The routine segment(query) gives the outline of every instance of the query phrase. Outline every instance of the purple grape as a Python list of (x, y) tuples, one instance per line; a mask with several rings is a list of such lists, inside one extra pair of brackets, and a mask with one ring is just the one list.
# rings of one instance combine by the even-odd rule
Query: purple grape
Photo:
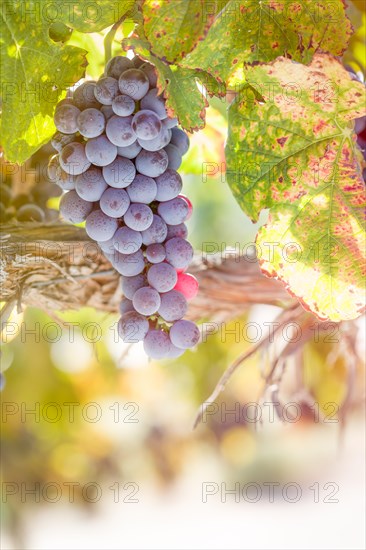
[(176, 225), (167, 225), (167, 235), (166, 240), (173, 239), (171, 238), (178, 237), (185, 239), (188, 235), (188, 231), (187, 226), (183, 223)]
[(115, 115), (112, 106), (108, 105), (105, 105), (101, 106), (100, 110), (103, 114), (106, 121), (108, 121), (111, 117)]
[(98, 201), (101, 197), (104, 192), (107, 188), (107, 184), (103, 177), (102, 171), (99, 167), (91, 166), (87, 171), (80, 175), (76, 177), (75, 187), (76, 191), (80, 197), (87, 201), (92, 202)]
[(112, 254), (115, 252), (113, 236), (112, 238), (102, 242), (98, 242), (98, 245), (102, 251), (106, 254)]
[(118, 155), (119, 155), (128, 159), (134, 159), (138, 155), (142, 148), (139, 144), (138, 141), (133, 142), (130, 146), (124, 147), (117, 147)]
[(73, 101), (76, 106), (81, 110), (89, 108), (99, 108), (100, 104), (97, 100), (94, 93), (96, 86), (96, 81), (85, 81), (75, 89), (73, 93)]
[(148, 272), (147, 277), (149, 284), (154, 288), (160, 293), (167, 292), (173, 289), (177, 282), (177, 272), (170, 264), (166, 263), (162, 263), (158, 264), (155, 264), (150, 267)]
[(149, 83), (151, 88), (155, 88), (157, 84), (157, 73), (153, 65), (147, 62), (143, 62), (139, 68), (145, 73), (149, 80)]
[(107, 215), (113, 218), (120, 218), (124, 215), (128, 208), (130, 204), (130, 200), (127, 192), (123, 189), (107, 188), (100, 199), (100, 207), (103, 212)]
[(96, 85), (94, 92), (96, 98), (101, 104), (106, 105), (112, 105), (113, 100), (119, 92), (118, 81), (114, 78), (107, 76), (108, 77), (103, 77), (99, 79)]
[(158, 311), (159, 314), (165, 321), (170, 322), (176, 321), (182, 319), (186, 313), (188, 308), (188, 304), (186, 298), (179, 292), (175, 290), (170, 291), (162, 294), (161, 297), (161, 304)]
[(134, 295), (132, 300), (135, 310), (139, 313), (143, 315), (148, 316), (152, 315), (157, 312), (161, 304), (160, 295), (156, 290), (149, 287), (142, 287), (136, 291)]
[(171, 138), (171, 134), (170, 130), (165, 130), (164, 127), (156, 138), (149, 140), (138, 139), (138, 142), (144, 150), (152, 152), (157, 151), (165, 147), (169, 144)]
[(131, 300), (137, 290), (145, 286), (147, 282), (145, 275), (141, 274), (131, 277), (122, 277), (122, 291), (125, 297)]
[(55, 125), (58, 131), (64, 134), (73, 134), (78, 131), (78, 126), (77, 121), (80, 110), (75, 106), (71, 104), (65, 104), (56, 107), (54, 118)]
[(134, 55), (136, 56), (132, 59), (132, 63), (135, 68), (141, 68), (139, 67), (145, 63), (145, 61), (138, 56)]
[(147, 76), (141, 70), (137, 69), (128, 69), (122, 73), (119, 79), (119, 88), (122, 93), (127, 95), (131, 97), (135, 100), (140, 100), (145, 96), (149, 89), (149, 81)]
[(168, 167), (169, 169), (178, 170), (181, 165), (182, 161), (182, 156), (179, 150), (176, 146), (169, 143), (164, 149), (168, 156)]
[(178, 119), (176, 118), (172, 118), (168, 117), (163, 120), (163, 127), (167, 129), (171, 129), (178, 125)]
[(171, 265), (177, 269), (186, 269), (189, 265), (193, 257), (193, 249), (190, 243), (184, 239), (176, 237), (169, 240), (165, 243), (166, 259)]
[(76, 178), (80, 176), (74, 176), (70, 174), (69, 174), (60, 168), (59, 173), (58, 171), (57, 179), (55, 183), (63, 190), (66, 191), (75, 189)]
[(165, 222), (170, 225), (177, 225), (183, 223), (187, 218), (189, 211), (189, 207), (187, 203), (182, 197), (177, 197), (173, 199), (165, 202), (160, 203), (158, 207), (158, 213)]
[(168, 156), (164, 149), (155, 152), (151, 152), (143, 150), (139, 153), (135, 160), (136, 167), (138, 172), (142, 174), (153, 178), (158, 176), (165, 172), (168, 167)]
[(55, 154), (50, 157), (47, 168), (47, 173), (48, 177), (51, 182), (55, 182), (58, 180), (61, 169), (59, 159), (59, 155)]
[(86, 148), (82, 143), (74, 142), (67, 145), (63, 148), (59, 158), (62, 169), (69, 174), (76, 176), (86, 171), (90, 167), (91, 163), (87, 157), (86, 152)]
[(144, 257), (141, 249), (136, 252), (132, 254), (123, 254), (116, 252), (112, 255), (108, 256), (108, 258), (115, 269), (122, 275), (128, 277), (138, 275), (144, 271), (145, 265)]
[(162, 243), (165, 241), (167, 234), (167, 227), (165, 223), (160, 216), (153, 214), (153, 220), (149, 228), (143, 231), (142, 232), (143, 245), (148, 245), (158, 243)]
[(86, 201), (80, 198), (76, 192), (77, 191), (70, 191), (62, 196), (59, 209), (62, 216), (68, 221), (75, 224), (85, 221), (88, 216), (92, 211), (93, 207), (92, 203)]
[(153, 359), (162, 359), (168, 356), (170, 348), (171, 343), (169, 337), (167, 333), (161, 330), (149, 330), (147, 334), (144, 339), (144, 349), (147, 355)]
[(80, 134), (87, 138), (93, 138), (98, 136), (102, 134), (105, 128), (105, 118), (102, 112), (94, 108), (88, 108), (81, 112), (77, 118), (77, 124)]
[(200, 332), (196, 324), (191, 321), (185, 320), (179, 320), (174, 323), (170, 330), (170, 339), (173, 345), (180, 349), (186, 349), (194, 347), (198, 342), (200, 338)]
[(172, 135), (171, 144), (176, 146), (179, 150), (182, 156), (188, 151), (189, 147), (189, 139), (186, 133), (182, 130), (178, 128), (173, 128), (172, 131)]
[(116, 219), (111, 218), (98, 209), (99, 210), (95, 210), (89, 214), (86, 220), (86, 224), (85, 228), (87, 233), (93, 240), (101, 242), (106, 241), (112, 238), (118, 227), (118, 223)]
[(156, 178), (157, 192), (156, 196), (156, 200), (161, 202), (166, 201), (173, 199), (179, 195), (182, 189), (182, 179), (180, 175), (175, 171), (168, 168), (164, 173)]
[(137, 174), (133, 181), (129, 186), (127, 190), (128, 194), (130, 198), (131, 202), (138, 203), (149, 204), (154, 201), (156, 197), (157, 187), (154, 179), (140, 174)]
[(106, 66), (105, 71), (106, 76), (111, 77), (118, 80), (121, 74), (126, 70), (133, 67), (133, 65), (130, 59), (124, 56), (115, 56), (109, 60)]
[(170, 346), (169, 352), (167, 358), (171, 359), (175, 359), (181, 356), (185, 353), (185, 349), (182, 349), (178, 348), (171, 343)]
[(159, 134), (162, 128), (162, 124), (159, 118), (156, 113), (150, 110), (140, 110), (133, 116), (132, 123), (132, 128), (136, 134), (137, 138), (144, 140), (150, 140), (156, 138)]
[(153, 243), (155, 244), (148, 245), (146, 249), (146, 257), (149, 262), (153, 264), (157, 264), (162, 262), (165, 260), (166, 254), (165, 249), (163, 245), (158, 243)]
[(125, 343), (135, 343), (143, 340), (146, 336), (149, 330), (149, 324), (146, 318), (134, 311), (131, 311), (124, 314), (121, 318), (118, 323), (118, 331), (119, 335)]
[(131, 254), (137, 252), (140, 248), (142, 244), (142, 240), (141, 233), (133, 230), (128, 227), (121, 227), (115, 232), (113, 239), (115, 249), (122, 254)]
[(143, 231), (149, 228), (153, 221), (153, 215), (152, 211), (150, 207), (144, 204), (132, 203), (128, 209), (124, 216), (124, 221), (127, 226), (136, 231)]
[(167, 113), (165, 107), (165, 102), (163, 97), (158, 95), (158, 90), (155, 88), (151, 89), (141, 101), (140, 106), (141, 104), (141, 109), (145, 109), (156, 113), (160, 120), (167, 118)]
[(51, 140), (51, 144), (54, 149), (60, 154), (63, 148), (63, 147), (75, 141), (77, 141), (77, 135), (75, 134), (64, 134), (60, 132), (56, 132), (52, 138)]
[(106, 128), (106, 133), (109, 139), (115, 146), (122, 147), (126, 147), (133, 144), (136, 140), (136, 136), (133, 130), (131, 125), (132, 117), (121, 117), (114, 115), (108, 120)]
[(108, 137), (102, 135), (95, 138), (89, 139), (85, 146), (86, 155), (90, 162), (97, 166), (105, 166), (113, 162), (117, 155), (117, 147), (109, 141)]
[(119, 156), (117, 156), (115, 160), (106, 166), (103, 167), (103, 174), (104, 178), (109, 185), (113, 187), (118, 189), (125, 188), (134, 180), (136, 174), (136, 170), (133, 162), (129, 160)]
[(127, 313), (132, 311), (136, 313), (133, 305), (132, 300), (126, 298), (122, 298), (119, 308), (120, 313), (122, 316)]
[(135, 104), (134, 100), (130, 97), (126, 95), (122, 94), (115, 97), (112, 103), (112, 108), (115, 114), (119, 116), (125, 117), (130, 115), (134, 112), (135, 108)]

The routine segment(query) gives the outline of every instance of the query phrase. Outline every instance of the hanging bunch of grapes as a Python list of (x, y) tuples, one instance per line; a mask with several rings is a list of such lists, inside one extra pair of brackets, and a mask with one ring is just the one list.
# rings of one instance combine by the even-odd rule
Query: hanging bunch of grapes
[(187, 349), (196, 345), (200, 336), (198, 328), (193, 322), (184, 319), (189, 301), (198, 291), (198, 281), (186, 271), (193, 256), (193, 248), (187, 240), (187, 229), (185, 222), (191, 214), (192, 204), (182, 193), (182, 179), (177, 171), (189, 146), (188, 136), (177, 125), (177, 119), (168, 117), (164, 99), (157, 91), (157, 76), (154, 66), (136, 57), (133, 61), (123, 56), (116, 56), (109, 61), (103, 74), (97, 82), (85, 81), (57, 105), (55, 113), (55, 124), (58, 130), (51, 143), (58, 153), (49, 160), (49, 175), (65, 191), (60, 204), (60, 211), (63, 217), (73, 223), (85, 222), (88, 235), (98, 243), (104, 254), (122, 277), (123, 298), (120, 310), (119, 333), (125, 343), (144, 341), (144, 349), (151, 358), (157, 359), (178, 357)]

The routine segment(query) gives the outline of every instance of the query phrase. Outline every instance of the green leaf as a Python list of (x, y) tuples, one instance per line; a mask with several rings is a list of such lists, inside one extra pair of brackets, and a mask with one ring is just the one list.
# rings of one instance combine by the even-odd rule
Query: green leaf
[(48, 35), (49, 22), (37, 17), (36, 11), (40, 6), (39, 2), (23, 2), (11, 5), (12, 10), (2, 9), (3, 31), (1, 42), (1, 54), (2, 118), (1, 125), (2, 143), (7, 160), (21, 164), (49, 139), (54, 132), (53, 113), (55, 105), (66, 89), (82, 77), (85, 70), (85, 50), (53, 43)]
[(217, 14), (224, 8), (228, 0), (215, 0), (208, 2), (200, 2), (196, 0), (144, 0), (143, 9), (145, 35), (152, 46), (152, 53), (171, 64), (181, 59), (193, 49), (199, 40), (202, 40)]
[(52, 3), (52, 9), (42, 11), (45, 17), (50, 17), (57, 13), (57, 19), (63, 22), (73, 29), (87, 33), (100, 31), (118, 21), (131, 10), (137, 10), (137, 2), (134, 0), (96, 0), (91, 1), (87, 0), (78, 0), (74, 2), (70, 2), (62, 0), (54, 0)]
[(345, 6), (342, 0), (318, 0), (299, 0), (289, 1), (268, 0), (261, 2), (254, 0), (230, 0), (209, 30), (205, 39), (198, 43), (197, 47), (181, 62), (182, 67), (205, 70), (222, 82), (226, 82), (232, 72), (243, 63), (269, 62), (282, 55), (305, 63), (310, 61), (314, 53), (320, 50), (339, 56), (345, 51), (353, 28), (345, 13)]
[(265, 102), (258, 103), (251, 95), (233, 104), (229, 110), (229, 136), (226, 148), (228, 181), (237, 200), (245, 212), (255, 221), (263, 208), (271, 208), (269, 223), (259, 231), (257, 240), (262, 270), (270, 276), (281, 279), (290, 291), (310, 310), (320, 318), (336, 321), (358, 317), (364, 307), (364, 228), (365, 186), (362, 178), (361, 153), (356, 144), (352, 120), (366, 114), (366, 97), (364, 84), (354, 81), (338, 61), (330, 56), (317, 54), (309, 67), (281, 58), (269, 65), (252, 67), (247, 72), (247, 79), (255, 88), (260, 90)]

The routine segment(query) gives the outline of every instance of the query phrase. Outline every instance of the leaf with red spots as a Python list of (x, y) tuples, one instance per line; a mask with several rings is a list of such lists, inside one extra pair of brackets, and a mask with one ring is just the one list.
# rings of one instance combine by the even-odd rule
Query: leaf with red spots
[(228, 0), (215, 0), (208, 2), (204, 0), (144, 0), (143, 6), (144, 28), (146, 36), (152, 46), (152, 52), (161, 59), (173, 63), (187, 55), (195, 46), (199, 40), (202, 40), (215, 17), (227, 4)]
[(237, 200), (245, 212), (255, 221), (263, 208), (270, 208), (269, 223), (259, 231), (257, 242), (262, 270), (270, 276), (281, 279), (290, 291), (310, 310), (320, 318), (338, 321), (357, 317), (364, 308), (365, 242), (364, 229), (365, 187), (362, 177), (362, 155), (355, 140), (353, 119), (366, 115), (366, 96), (364, 84), (354, 81), (338, 61), (330, 56), (317, 54), (309, 67), (281, 58), (270, 64), (249, 68), (246, 73), (248, 82), (262, 94), (264, 102), (256, 101), (249, 88), (243, 89), (243, 94), (229, 109), (229, 136), (226, 148), (228, 181)]
[(210, 28), (205, 39), (199, 42), (197, 46), (180, 64), (187, 68), (205, 70), (222, 82), (226, 82), (235, 69), (245, 63), (269, 62), (282, 55), (305, 63), (310, 62), (314, 53), (320, 50), (340, 57), (345, 50), (352, 32), (352, 26), (345, 12), (345, 6), (342, 0), (292, 0), (267, 0), (260, 2), (256, 0), (230, 0)]
[(11, 5), (7, 3), (2, 11), (3, 28), (1, 58), (2, 119), (1, 123), (2, 141), (5, 157), (10, 161), (22, 163), (51, 138), (55, 130), (53, 115), (55, 106), (67, 87), (79, 80), (84, 75), (86, 63), (85, 56), (87, 52), (79, 48), (52, 42), (48, 32), (50, 21), (39, 14), (39, 2), (19, 2)]

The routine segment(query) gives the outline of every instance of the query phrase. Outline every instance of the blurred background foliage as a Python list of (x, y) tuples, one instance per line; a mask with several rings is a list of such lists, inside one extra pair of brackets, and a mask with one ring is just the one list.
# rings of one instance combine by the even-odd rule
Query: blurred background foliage
[[(252, 423), (241, 413), (245, 404), (260, 401), (264, 386), (258, 356), (252, 357), (235, 375), (225, 392), (218, 401), (218, 411), (209, 415), (194, 432), (192, 426), (198, 406), (207, 398), (223, 371), (250, 343), (238, 340), (229, 332), (237, 322), (272, 320), (277, 308), (256, 306), (245, 317), (228, 324), (226, 338), (219, 332), (175, 362), (148, 362), (140, 345), (129, 348), (117, 341), (115, 327), (118, 317), (86, 309), (75, 312), (56, 312), (52, 319), (40, 310), (30, 309), (11, 317), (11, 331), (5, 330), (2, 348), (2, 367), (5, 383), (2, 393), (2, 481), (34, 483), (78, 481), (81, 485), (90, 481), (129, 480), (152, 485), (163, 491), (199, 464), (215, 465), (222, 479), (267, 480), (306, 479), (314, 470), (319, 471), (337, 456), (336, 452), (341, 426), (338, 422), (324, 422), (323, 414), (329, 415), (328, 402), (340, 407), (347, 396), (348, 373), (344, 354), (332, 343), (310, 343), (305, 346), (300, 382), (296, 367), (290, 360), (282, 383), (283, 401), (289, 396), (301, 405), (301, 417), (297, 423), (268, 422), (267, 409), (262, 408), (262, 422)], [(189, 223), (190, 239), (196, 249), (205, 249), (209, 242), (229, 247), (253, 242), (257, 229), (240, 210), (225, 182), (224, 143), (226, 132), (226, 102), (215, 99), (210, 102), (205, 130), (191, 137), (191, 148), (182, 165), (186, 193), (194, 203), (194, 213)], [(103, 34), (82, 34), (74, 31), (69, 44), (88, 49), (88, 77), (97, 78), (102, 71), (104, 61)], [(10, 498), (2, 508), (3, 523), (21, 542), (21, 523), (28, 506), (19, 506), (19, 498)], [(360, 38), (365, 34), (365, 13), (345, 59), (350, 64), (364, 71), (365, 45)], [(358, 422), (362, 416), (362, 397), (364, 389), (364, 364), (360, 363), (355, 368), (357, 394), (354, 399), (350, 422)], [(114, 38), (114, 53), (118, 52), (122, 33), (131, 31), (127, 22)], [(319, 420), (309, 404), (309, 396), (320, 404)], [(64, 323), (77, 323), (73, 341)], [(80, 505), (87, 505), (78, 489), (75, 496)], [(70, 421), (69, 403), (75, 403), (74, 419)], [(34, 329), (39, 332), (39, 338), (25, 332)], [(36, 408), (38, 417), (25, 412)], [(56, 207), (59, 199), (51, 199), (51, 206)], [(96, 411), (102, 417), (93, 422)], [(355, 23), (357, 13), (351, 13)]]

